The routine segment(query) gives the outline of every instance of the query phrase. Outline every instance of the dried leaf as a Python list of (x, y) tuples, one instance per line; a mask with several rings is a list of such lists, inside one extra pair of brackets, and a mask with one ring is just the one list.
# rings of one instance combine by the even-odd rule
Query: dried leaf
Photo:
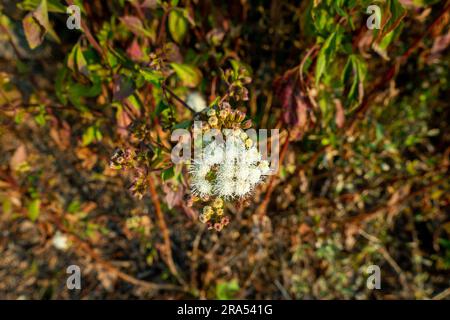
[(145, 29), (140, 19), (134, 16), (125, 16), (120, 18), (120, 20), (125, 26), (128, 29), (134, 34), (138, 36), (150, 37), (151, 36), (149, 32)]
[(30, 48), (33, 49), (40, 45), (42, 43), (45, 33), (45, 29), (41, 27), (41, 26), (38, 22), (33, 16), (32, 12), (28, 13), (22, 21), (22, 22), (26, 38)]
[(21, 144), (16, 150), (10, 160), (10, 163), (9, 163), (12, 170), (17, 170), (20, 166), (20, 165), (26, 161), (27, 155), (25, 145)]
[(345, 113), (341, 102), (339, 99), (335, 99), (334, 102), (336, 107), (335, 122), (338, 128), (342, 128), (344, 126), (345, 120)]

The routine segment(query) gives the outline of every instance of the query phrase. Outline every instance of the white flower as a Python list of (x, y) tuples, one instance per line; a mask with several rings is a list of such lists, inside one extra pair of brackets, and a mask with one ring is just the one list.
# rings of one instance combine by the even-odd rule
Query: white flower
[(244, 164), (240, 164), (242, 165), (237, 166), (236, 173), (236, 178), (239, 180), (245, 180), (248, 178), (249, 174), (249, 169), (250, 167)]
[(223, 146), (218, 144), (217, 143), (213, 141), (204, 149), (204, 161), (209, 165), (214, 165), (223, 162), (224, 154)]
[(67, 236), (63, 234), (59, 231), (57, 231), (52, 239), (52, 243), (55, 248), (63, 251), (67, 250), (69, 248), (70, 244)]
[(194, 194), (195, 193), (201, 195), (205, 195), (209, 193), (210, 188), (206, 187), (207, 183), (210, 183), (205, 179), (206, 175), (210, 172), (211, 168), (212, 167), (204, 162), (205, 161), (199, 160), (195, 160), (193, 164), (190, 166), (189, 173), (191, 174), (193, 181), (192, 185), (195, 190)]
[(235, 188), (235, 194), (239, 197), (243, 197), (248, 194), (251, 190), (251, 186), (248, 180), (243, 180), (239, 179), (236, 181)]
[(247, 164), (253, 164), (260, 161), (262, 157), (256, 147), (251, 147), (250, 149), (246, 150), (243, 151), (240, 156), (243, 162)]
[(199, 165), (198, 172), (199, 176), (204, 177), (208, 174), (210, 170), (210, 166), (206, 164), (203, 164), (203, 163)]
[(187, 105), (191, 107), (195, 112), (200, 112), (207, 107), (206, 101), (205, 100), (203, 96), (198, 92), (194, 91), (189, 94), (186, 101)]
[(228, 180), (233, 178), (235, 174), (235, 170), (236, 166), (234, 164), (226, 162), (219, 166), (218, 171), (217, 178), (220, 180)]
[(216, 183), (214, 190), (216, 194), (223, 198), (228, 199), (232, 197), (235, 191), (235, 182), (230, 179), (226, 179), (228, 180), (223, 180), (220, 182)]
[(205, 196), (210, 195), (212, 190), (212, 186), (211, 183), (204, 178), (200, 177), (194, 177), (192, 180), (191, 184), (192, 188), (194, 194), (201, 196)]
[(249, 170), (249, 174), (248, 179), (251, 184), (256, 184), (260, 181), (261, 177), (261, 171), (257, 168), (252, 168)]
[(202, 161), (196, 161), (192, 166), (191, 164), (190, 170), (189, 172), (194, 176), (198, 177), (199, 178), (203, 178), (208, 174), (210, 170), (210, 166), (205, 163)]

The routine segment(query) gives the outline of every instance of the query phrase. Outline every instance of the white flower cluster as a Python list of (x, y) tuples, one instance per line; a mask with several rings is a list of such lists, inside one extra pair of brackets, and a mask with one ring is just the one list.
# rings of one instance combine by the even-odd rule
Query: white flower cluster
[(268, 162), (264, 160), (251, 139), (241, 129), (236, 129), (231, 131), (225, 130), (225, 143), (220, 143), (213, 141), (208, 144), (203, 148), (201, 156), (196, 159), (191, 167), (190, 173), (192, 178), (191, 186), (194, 194), (201, 197), (210, 196), (217, 196), (225, 199), (242, 198), (250, 194), (256, 185), (260, 183), (269, 170)]

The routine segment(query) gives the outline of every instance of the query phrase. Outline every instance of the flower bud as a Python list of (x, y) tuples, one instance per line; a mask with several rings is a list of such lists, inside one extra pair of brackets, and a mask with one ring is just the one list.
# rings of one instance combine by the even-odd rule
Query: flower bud
[(210, 206), (205, 206), (203, 209), (203, 214), (206, 215), (212, 215), (213, 211), (212, 207)]
[(242, 81), (244, 84), (248, 84), (251, 83), (252, 79), (251, 78), (247, 76), (248, 77), (243, 77)]
[(209, 124), (207, 123), (203, 123), (202, 128), (203, 132), (208, 132), (210, 129), (211, 128)]
[(217, 217), (218, 215), (219, 217), (223, 215), (224, 211), (222, 208), (220, 208), (216, 210)]
[(225, 119), (228, 115), (229, 114), (229, 110), (227, 109), (222, 109), (221, 111), (220, 109), (219, 116), (221, 119)]
[(223, 206), (223, 200), (220, 198), (216, 198), (213, 203), (212, 206), (217, 209), (220, 208), (224, 207)]
[(234, 121), (236, 117), (236, 113), (233, 109), (233, 111), (231, 111), (229, 115), (229, 119), (230, 121)]
[(208, 220), (204, 214), (200, 214), (199, 217), (200, 222), (202, 223), (206, 223), (209, 219)]
[(218, 122), (218, 118), (215, 116), (211, 116), (208, 121), (209, 124), (213, 127), (217, 126)]
[(248, 129), (252, 127), (252, 122), (249, 118), (249, 120), (244, 121), (241, 126), (242, 129)]
[(230, 221), (230, 218), (227, 216), (226, 216), (222, 218), (221, 221), (224, 226), (228, 225)]
[(242, 122), (245, 118), (245, 113), (241, 112), (242, 111), (237, 111), (236, 120), (238, 122)]
[(223, 229), (223, 225), (220, 223), (215, 223), (214, 226), (215, 230), (219, 232)]

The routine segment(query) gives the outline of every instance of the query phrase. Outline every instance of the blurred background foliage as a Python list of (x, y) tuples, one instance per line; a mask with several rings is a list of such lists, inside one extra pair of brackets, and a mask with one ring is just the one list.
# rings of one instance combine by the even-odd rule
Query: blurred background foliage
[[(3, 0), (0, 5), (0, 228), (0, 297), (13, 299), (138, 298), (406, 299), (445, 298), (450, 295), (449, 144), (449, 1), (415, 0), (202, 1), (118, 0), (109, 1)], [(170, 162), (171, 130), (190, 126), (193, 116), (185, 102), (203, 100), (209, 105), (228, 95), (233, 108), (245, 111), (256, 128), (281, 129), (281, 164), (279, 173), (267, 180), (246, 203), (228, 204), (226, 209), (232, 218), (229, 226), (220, 233), (207, 230), (198, 221), (198, 208), (189, 206), (186, 200), (189, 190), (185, 167)], [(66, 268), (73, 263), (82, 268), (82, 289), (71, 291), (66, 288)], [(382, 290), (368, 290), (366, 267), (375, 264), (381, 266)], [(68, 29), (66, 7), (75, 3), (80, 8), (82, 29)], [(380, 29), (369, 30), (366, 25), (369, 4), (381, 7)], [(138, 160), (129, 163), (111, 168), (110, 159), (119, 152), (132, 152)], [(251, 77), (251, 85), (242, 80)]]

